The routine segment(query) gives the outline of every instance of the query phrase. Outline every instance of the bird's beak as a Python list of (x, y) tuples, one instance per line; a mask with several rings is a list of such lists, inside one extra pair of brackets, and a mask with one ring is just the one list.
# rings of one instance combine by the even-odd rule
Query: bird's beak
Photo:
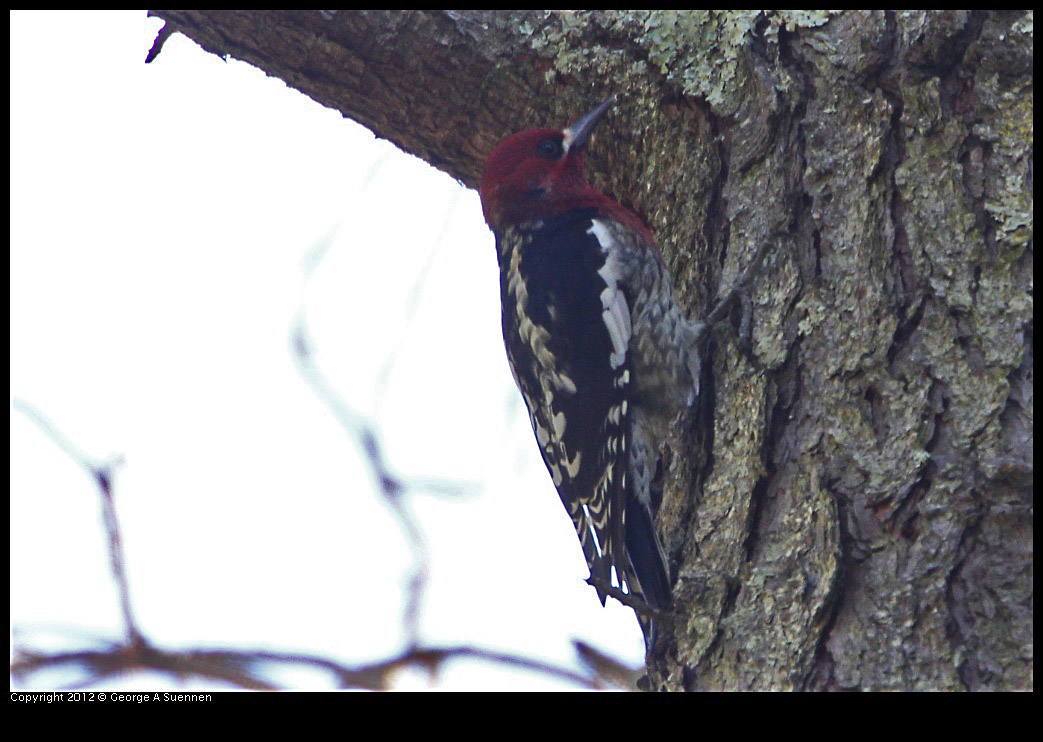
[(615, 94), (608, 96), (607, 99), (568, 128), (564, 130), (564, 144), (566, 151), (583, 148), (586, 144), (597, 123), (615, 102)]

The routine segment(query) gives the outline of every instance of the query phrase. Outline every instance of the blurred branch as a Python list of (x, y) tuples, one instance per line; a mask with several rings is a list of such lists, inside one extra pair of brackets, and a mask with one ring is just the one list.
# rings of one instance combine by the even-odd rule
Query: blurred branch
[(581, 660), (592, 672), (599, 682), (627, 690), (634, 690), (645, 673), (643, 667), (633, 668), (581, 641), (574, 641), (574, 646)]
[(531, 671), (593, 689), (605, 687), (605, 683), (595, 674), (588, 676), (551, 664), (516, 655), (466, 646), (432, 647), (414, 647), (399, 655), (379, 662), (353, 667), (313, 655), (264, 651), (213, 649), (202, 650), (166, 651), (146, 643), (109, 649), (47, 654), (16, 650), (11, 672), (18, 679), (45, 669), (79, 668), (89, 677), (84, 683), (98, 681), (132, 671), (152, 671), (166, 673), (185, 679), (195, 677), (225, 682), (237, 688), (255, 690), (275, 690), (279, 687), (262, 676), (272, 665), (285, 664), (325, 671), (333, 676), (339, 689), (386, 690), (391, 688), (396, 674), (408, 668), (422, 668), (434, 675), (451, 659), (471, 659)]
[(15, 398), (12, 403), (14, 408), (24, 414), (47, 436), (76, 463), (87, 472), (98, 489), (102, 507), (102, 518), (108, 538), (111, 570), (117, 587), (127, 641), (132, 646), (143, 645), (145, 641), (134, 618), (131, 606), (130, 592), (125, 570), (125, 558), (120, 530), (113, 497), (113, 480), (116, 467), (121, 461), (117, 458), (103, 464), (93, 461), (76, 446), (49, 421), (32, 406)]
[(295, 320), (291, 334), (293, 355), (299, 371), (323, 404), (329, 409), (345, 431), (355, 439), (387, 505), (395, 517), (413, 553), (413, 571), (409, 584), (409, 592), (404, 611), (403, 622), (410, 644), (416, 643), (419, 630), (419, 613), (428, 578), (428, 551), (424, 537), (401, 495), (407, 486), (390, 469), (373, 426), (348, 406), (329, 383), (315, 362), (302, 309)]
[[(294, 320), (291, 331), (292, 354), (299, 371), (324, 406), (328, 408), (345, 431), (354, 438), (364, 457), (386, 503), (396, 519), (413, 554), (413, 571), (409, 581), (409, 593), (403, 613), (403, 622), (409, 646), (415, 646), (419, 638), (419, 615), (428, 580), (428, 549), (422, 532), (401, 496), (408, 487), (440, 494), (459, 494), (468, 488), (464, 484), (428, 478), (420, 478), (404, 481), (392, 471), (387, 461), (374, 424), (349, 406), (321, 371), (316, 361), (307, 327), (306, 308), (302, 303)], [(309, 252), (303, 265), (305, 283), (309, 282), (331, 248), (337, 229), (333, 229)], [(412, 319), (435, 252), (433, 248), (420, 270), (410, 293), (406, 316)], [(401, 340), (385, 362), (374, 394), (379, 397), (383, 395), (391, 369), (401, 346)], [(449, 222), (446, 216), (439, 239), (443, 239)], [(367, 176), (370, 181), (375, 177), (379, 161)]]
[(374, 414), (378, 415), (385, 398), (391, 375), (407, 337), (410, 328), (415, 320), (423, 291), (436, 256), (443, 245), (450, 226), (451, 219), (464, 191), (460, 189), (454, 191), (451, 199), (444, 212), (438, 234), (418, 270), (405, 302), (405, 324), (402, 331), (399, 335), (395, 346), (388, 355), (378, 375), (374, 391), (375, 406)]
[[(397, 656), (374, 663), (353, 667), (314, 655), (228, 649), (164, 650), (150, 643), (139, 630), (130, 609), (130, 592), (126, 577), (119, 522), (113, 505), (112, 466), (94, 463), (60, 431), (30, 405), (16, 400), (13, 406), (35, 423), (53, 442), (91, 475), (103, 500), (103, 521), (109, 536), (109, 548), (114, 577), (118, 585), (126, 632), (125, 643), (107, 643), (103, 648), (51, 653), (35, 652), (15, 644), (11, 672), (19, 681), (41, 670), (79, 668), (85, 675), (75, 687), (97, 683), (104, 679), (135, 671), (157, 671), (181, 678), (197, 677), (226, 683), (240, 689), (269, 690), (279, 687), (263, 676), (270, 665), (285, 664), (327, 671), (334, 677), (338, 688), (381, 690), (389, 688), (397, 671), (418, 666), (434, 674), (450, 659), (472, 659), (536, 672), (588, 688), (604, 687), (596, 674), (587, 676), (559, 666), (516, 655), (466, 646), (424, 647), (416, 643), (416, 627), (419, 598), (427, 568), (421, 559), (411, 585), (412, 597), (405, 621), (412, 632), (409, 648)], [(404, 486), (389, 473), (372, 430), (363, 425), (355, 430), (383, 485), (382, 490), (391, 501), (408, 536), (419, 550), (418, 558), (425, 556), (420, 532), (398, 498)], [(345, 424), (350, 420), (350, 409), (337, 409)], [(339, 402), (334, 395), (328, 400), (335, 406)]]

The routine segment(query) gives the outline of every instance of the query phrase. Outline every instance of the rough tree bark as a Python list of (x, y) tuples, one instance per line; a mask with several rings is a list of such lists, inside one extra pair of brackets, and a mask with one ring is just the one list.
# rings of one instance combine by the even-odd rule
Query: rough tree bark
[(484, 158), (503, 135), (535, 125), (563, 125), (614, 90), (622, 102), (600, 128), (589, 166), (594, 182), (642, 214), (655, 231), (685, 305), (696, 315), (745, 267), (759, 244), (783, 229), (753, 290), (752, 351), (744, 354), (734, 332), (718, 332), (707, 367), (703, 411), (673, 441), (659, 521), (677, 577), (674, 633), (648, 657), (653, 689), (1026, 689), (1032, 687), (1032, 12), (945, 11), (595, 12), (368, 11), (226, 12), (152, 11), (208, 50), (248, 61), (474, 187)]

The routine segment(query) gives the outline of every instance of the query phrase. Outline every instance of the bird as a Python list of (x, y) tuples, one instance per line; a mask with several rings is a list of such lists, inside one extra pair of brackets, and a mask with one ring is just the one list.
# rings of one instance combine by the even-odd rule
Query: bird
[(672, 425), (698, 398), (701, 365), (699, 347), (705, 323), (687, 320), (674, 296), (671, 277), (651, 231), (637, 214), (589, 185), (583, 165), (593, 130), (616, 102), (612, 95), (565, 129), (542, 128), (519, 131), (500, 142), (485, 162), (479, 189), (484, 217), (495, 236), (501, 291), (501, 324), (509, 366), (525, 402), (540, 453), (575, 530), (601, 603), (614, 588), (631, 598), (648, 647), (656, 641), (658, 618), (672, 609), (672, 585), (668, 560), (656, 528), (652, 482), (661, 463), (660, 448)]

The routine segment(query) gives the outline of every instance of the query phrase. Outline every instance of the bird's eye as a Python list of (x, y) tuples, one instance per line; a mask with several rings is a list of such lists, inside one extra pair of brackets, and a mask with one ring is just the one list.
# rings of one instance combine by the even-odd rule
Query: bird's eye
[(544, 157), (551, 159), (557, 159), (562, 156), (563, 152), (562, 141), (552, 138), (548, 138), (540, 141), (537, 147), (539, 154)]

